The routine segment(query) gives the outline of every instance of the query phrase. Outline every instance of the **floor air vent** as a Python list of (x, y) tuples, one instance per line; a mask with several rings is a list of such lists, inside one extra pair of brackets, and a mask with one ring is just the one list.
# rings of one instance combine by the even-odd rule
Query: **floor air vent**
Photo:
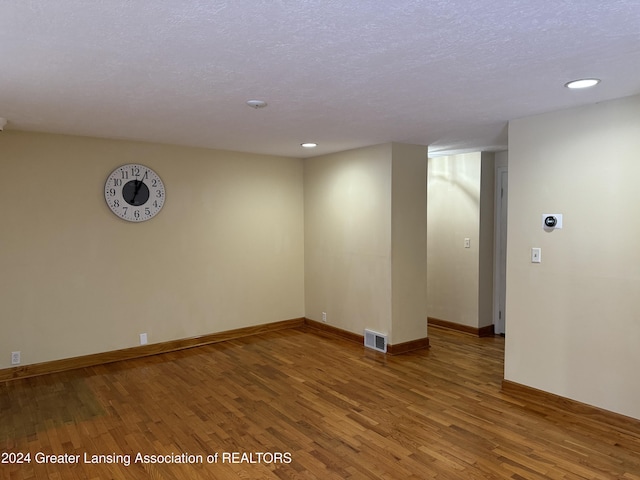
[(365, 329), (364, 342), (365, 346), (381, 352), (386, 353), (387, 349), (387, 336), (367, 329)]

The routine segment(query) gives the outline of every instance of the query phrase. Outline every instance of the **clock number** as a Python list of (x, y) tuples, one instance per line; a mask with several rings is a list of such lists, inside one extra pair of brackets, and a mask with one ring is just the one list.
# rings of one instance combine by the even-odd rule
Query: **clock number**
[(156, 199), (153, 203), (153, 206), (156, 208), (158, 208), (158, 202)]
[(121, 171), (122, 175), (122, 179), (128, 179), (129, 177), (129, 175), (127, 171), (123, 170)]
[(149, 207), (145, 207), (145, 215), (147, 215), (147, 216), (151, 214)]
[(162, 191), (160, 190), (156, 190), (156, 196), (157, 198), (161, 198), (162, 196)]
[(115, 179), (113, 179), (114, 187), (122, 186), (122, 179), (113, 178)]
[(118, 198), (117, 200), (116, 198), (113, 202), (113, 206), (114, 208), (118, 208), (120, 206)]
[[(131, 172), (132, 176), (137, 177), (141, 176), (141, 171), (139, 166), (135, 166), (131, 168)], [(148, 175), (149, 171), (147, 169), (143, 175), (142, 174), (142, 179), (148, 179)]]
[(157, 179), (152, 179), (151, 184), (151, 185), (153, 188), (157, 187)]
[(116, 190), (113, 188), (112, 187), (109, 191), (110, 196), (115, 196), (116, 194)]
[(125, 206), (123, 208), (123, 215), (126, 215), (127, 213), (128, 208), (129, 207)]
[(138, 219), (140, 217), (140, 213), (138, 209), (134, 210), (134, 218)]

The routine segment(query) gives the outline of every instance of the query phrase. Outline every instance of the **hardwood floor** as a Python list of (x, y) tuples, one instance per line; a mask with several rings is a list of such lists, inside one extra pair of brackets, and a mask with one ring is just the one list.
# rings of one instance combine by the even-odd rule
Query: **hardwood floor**
[[(637, 422), (608, 425), (601, 420), (553, 406), (536, 405), (501, 391), (504, 340), (499, 337), (478, 338), (430, 327), (431, 349), (388, 358), (351, 342), (296, 328), (155, 356), (0, 384), (0, 460), (15, 462), (18, 456), (29, 454), (30, 463), (0, 463), (0, 480), (44, 479), (236, 479), (640, 479), (640, 429)], [(175, 463), (157, 463), (158, 458)]]

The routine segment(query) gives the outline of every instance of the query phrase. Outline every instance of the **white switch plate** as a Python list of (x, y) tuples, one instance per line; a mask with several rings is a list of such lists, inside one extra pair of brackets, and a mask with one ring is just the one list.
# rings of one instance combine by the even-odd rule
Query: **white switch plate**
[(140, 345), (144, 345), (148, 343), (147, 334), (148, 333), (141, 333), (140, 336)]
[(470, 238), (465, 238), (464, 241), (464, 247), (466, 248), (470, 248)]
[(532, 248), (531, 251), (531, 263), (541, 263), (541, 248)]

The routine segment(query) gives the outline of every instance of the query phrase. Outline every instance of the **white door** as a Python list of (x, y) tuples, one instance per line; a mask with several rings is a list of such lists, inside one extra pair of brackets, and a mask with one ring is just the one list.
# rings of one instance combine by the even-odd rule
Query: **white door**
[(496, 225), (495, 236), (496, 240), (495, 253), (495, 299), (494, 320), (494, 330), (496, 334), (505, 334), (506, 316), (505, 306), (506, 288), (506, 262), (507, 240), (507, 203), (508, 181), (508, 172), (506, 167), (498, 167), (496, 177), (497, 177), (496, 204)]

